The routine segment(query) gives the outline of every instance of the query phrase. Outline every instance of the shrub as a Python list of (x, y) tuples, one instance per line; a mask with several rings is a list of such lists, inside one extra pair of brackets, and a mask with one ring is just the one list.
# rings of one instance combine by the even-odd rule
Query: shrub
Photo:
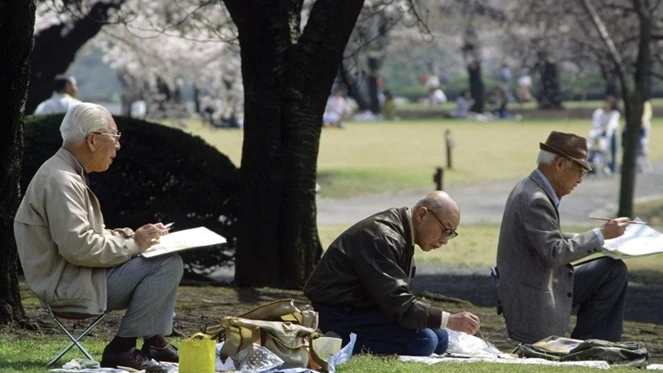
[[(174, 230), (204, 226), (224, 236), (228, 241), (227, 245), (180, 252), (185, 264), (185, 278), (199, 278), (198, 274), (207, 274), (219, 266), (230, 264), (234, 257), (237, 218), (238, 214), (238, 170), (227, 157), (200, 138), (189, 135), (181, 130), (132, 118), (114, 117), (119, 130), (122, 134), (120, 152), (107, 172), (90, 174), (90, 187), (100, 200), (106, 225), (110, 228), (123, 227), (137, 228), (147, 223), (162, 222), (175, 222)], [(62, 143), (59, 127), (63, 117), (61, 113), (57, 115), (27, 117), (24, 132), (24, 147), (21, 186), (24, 191), (38, 168), (59, 149)]]

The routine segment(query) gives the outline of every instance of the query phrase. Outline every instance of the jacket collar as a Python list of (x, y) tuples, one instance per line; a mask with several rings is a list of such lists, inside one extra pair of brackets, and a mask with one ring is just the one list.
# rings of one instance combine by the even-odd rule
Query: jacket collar
[(555, 209), (558, 214), (558, 208), (560, 201), (559, 197), (555, 193), (550, 183), (540, 171), (537, 169), (530, 174), (529, 178), (541, 188), (546, 194), (555, 208)]
[(63, 147), (62, 147), (56, 152), (56, 156), (61, 159), (85, 180), (87, 185), (88, 176), (83, 167), (80, 163), (75, 157), (75, 156)]
[(414, 242), (414, 233), (412, 217), (412, 211), (407, 207), (403, 207), (398, 210), (400, 217), (403, 222), (404, 235), (403, 235), (406, 241), (407, 247), (413, 250)]

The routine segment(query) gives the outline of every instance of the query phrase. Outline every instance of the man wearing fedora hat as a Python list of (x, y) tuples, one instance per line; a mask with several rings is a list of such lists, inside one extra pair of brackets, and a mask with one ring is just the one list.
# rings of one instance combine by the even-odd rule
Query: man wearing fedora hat
[(591, 169), (587, 161), (587, 143), (585, 138), (572, 134), (552, 131), (545, 143), (540, 143), (537, 169), (515, 186), (507, 199), (501, 226), (497, 254), (497, 267), (492, 273), (497, 279), (498, 311), (504, 313), (509, 337), (520, 342), (532, 343), (552, 335), (565, 336), (572, 309), (578, 306), (577, 323), (570, 337), (583, 340), (593, 338), (614, 341), (620, 340), (622, 333), (624, 298), (628, 281), (626, 265), (622, 261), (605, 257), (574, 266), (570, 263), (597, 252), (602, 248), (604, 240), (621, 236), (628, 224), (629, 218), (612, 219), (601, 226), (580, 234), (561, 232), (558, 207), (562, 197), (571, 193), (581, 181), (586, 172)]

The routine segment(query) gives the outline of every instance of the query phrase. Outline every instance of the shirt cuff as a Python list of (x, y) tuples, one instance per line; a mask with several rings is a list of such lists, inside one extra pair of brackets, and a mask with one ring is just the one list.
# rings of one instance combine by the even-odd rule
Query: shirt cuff
[(600, 230), (600, 228), (594, 228), (592, 230), (598, 239), (600, 244), (601, 249), (602, 248), (604, 244), (605, 238), (604, 240), (604, 236)]
[(450, 314), (450, 313), (443, 311), (442, 310), (442, 315), (440, 328), (446, 328)]

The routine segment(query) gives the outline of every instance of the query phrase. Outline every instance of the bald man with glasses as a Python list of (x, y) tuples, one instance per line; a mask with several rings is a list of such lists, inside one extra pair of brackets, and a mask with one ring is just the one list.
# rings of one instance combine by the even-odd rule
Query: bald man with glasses
[(319, 328), (328, 335), (339, 335), (347, 344), (350, 333), (358, 334), (354, 352), (419, 356), (444, 353), (448, 346), (448, 333), (445, 328), (473, 334), (479, 330), (480, 322), (478, 317), (468, 312), (452, 314), (418, 300), (409, 290), (409, 284), (415, 273), (414, 256), (415, 244), (426, 252), (439, 248), (458, 235), (456, 230), (460, 221), (460, 210), (456, 201), (447, 192), (435, 191), (418, 201), (412, 209), (406, 207), (389, 209), (373, 215), (357, 223), (341, 234), (329, 247), (307, 282), (304, 292), (319, 313)]

